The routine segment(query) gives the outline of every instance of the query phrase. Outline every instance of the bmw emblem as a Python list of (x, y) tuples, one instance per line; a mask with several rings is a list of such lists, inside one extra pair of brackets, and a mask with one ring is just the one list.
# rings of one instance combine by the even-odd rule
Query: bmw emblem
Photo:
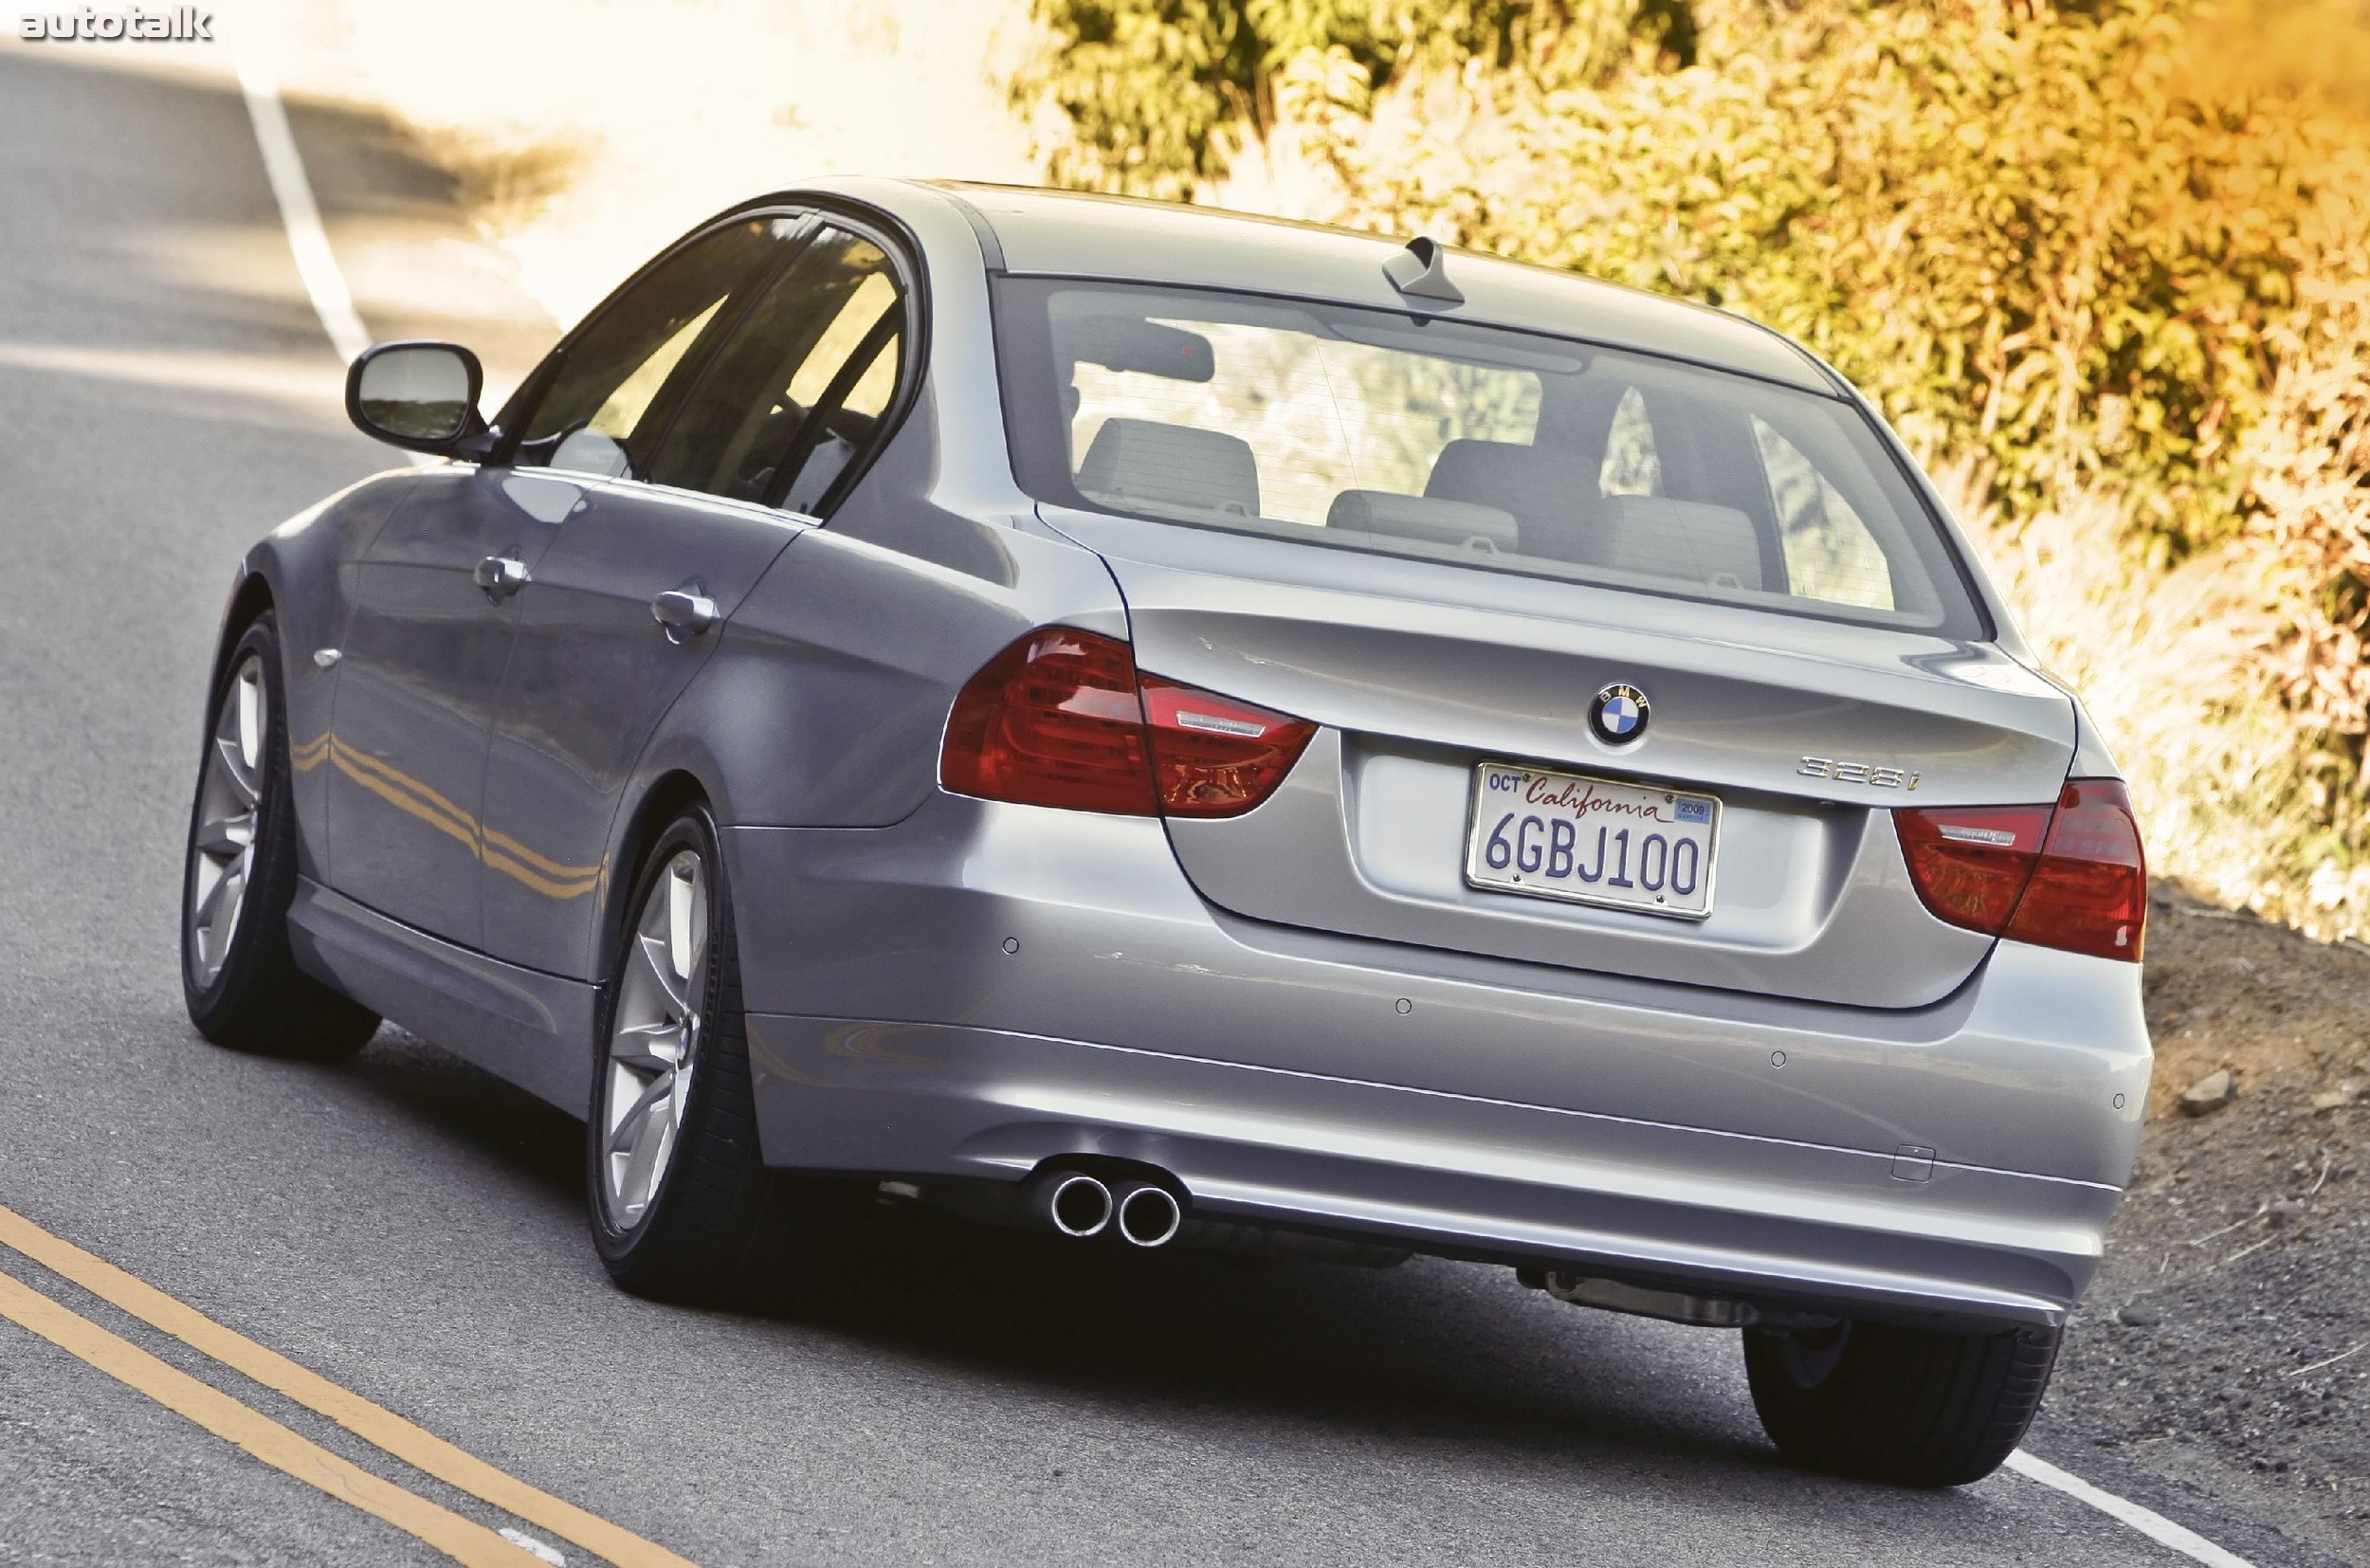
[(1642, 738), (1650, 714), (1650, 705), (1643, 692), (1630, 684), (1617, 684), (1605, 686), (1596, 696), (1590, 709), (1590, 726), (1599, 738), (1611, 744), (1626, 745)]

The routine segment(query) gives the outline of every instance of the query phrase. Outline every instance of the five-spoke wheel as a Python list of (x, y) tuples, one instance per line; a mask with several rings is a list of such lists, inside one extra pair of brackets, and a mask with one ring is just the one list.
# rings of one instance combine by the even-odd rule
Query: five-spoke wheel
[(713, 1301), (743, 1293), (778, 1261), (786, 1188), (759, 1154), (730, 900), (715, 826), (704, 807), (691, 806), (664, 826), (650, 841), (611, 949), (604, 1020), (597, 1041), (587, 1147), (592, 1232), (604, 1263), (617, 1282), (642, 1294)]
[(673, 854), (650, 887), (628, 944), (610, 1031), (599, 1123), (601, 1193), (609, 1219), (619, 1231), (630, 1231), (644, 1220), (667, 1171), (689, 1104), (708, 981), (708, 881), (699, 853), (687, 848)]
[(261, 655), (250, 650), (236, 665), (218, 707), (201, 772), (188, 872), (191, 894), (186, 922), (189, 972), (201, 987), (210, 985), (219, 975), (236, 931), (253, 875), (265, 766), (270, 700)]
[(284, 692), (275, 618), (267, 612), (246, 627), (228, 653), (212, 701), (191, 819), (180, 939), (185, 1002), (199, 1031), (220, 1044), (285, 1055), (328, 1058), (357, 1050), (377, 1028), (378, 1018), (298, 968), (289, 942), (286, 918), (298, 885), (298, 843), (288, 764)]

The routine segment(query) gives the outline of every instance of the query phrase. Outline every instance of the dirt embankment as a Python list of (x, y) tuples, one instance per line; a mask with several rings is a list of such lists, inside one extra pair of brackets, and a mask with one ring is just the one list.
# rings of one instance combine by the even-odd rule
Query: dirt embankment
[[(2098, 1442), (2146, 1464), (2156, 1445), (2212, 1452), (2324, 1522), (2370, 1520), (2370, 1183), (2362, 1170), (2370, 1140), (2370, 948), (2324, 945), (2253, 917), (2213, 908), (2160, 886), (2148, 930), (2145, 990), (2158, 1060), (2149, 1123), (2128, 1196), (2110, 1233), (2105, 1266), (2073, 1323), (2050, 1400)], [(2199, 1116), (2181, 1108), (2183, 1091), (2227, 1068), (2237, 1097)]]

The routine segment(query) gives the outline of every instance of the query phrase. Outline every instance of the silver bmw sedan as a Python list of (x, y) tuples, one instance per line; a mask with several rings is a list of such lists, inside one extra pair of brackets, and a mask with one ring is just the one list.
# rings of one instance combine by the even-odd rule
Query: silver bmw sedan
[(1775, 1443), (1803, 1464), (1930, 1486), (1987, 1474), (2024, 1432), (2134, 1157), (2150, 1068), (2138, 967), (2147, 896), (2140, 840), (2118, 772), (2075, 699), (2042, 673), (1930, 484), (1865, 399), (1796, 344), (1732, 315), (1482, 256), (1182, 208), (995, 188), (843, 179), (746, 204), (685, 236), (592, 313), (488, 422), (474, 356), (451, 343), (385, 343), (351, 368), (347, 408), (366, 432), (437, 461), (368, 479), (279, 526), (242, 562), (221, 632), (188, 852), (182, 973), (197, 1029), (225, 1046), (318, 1057), (356, 1049), (390, 1018), (585, 1120), (593, 1242), (625, 1288), (713, 1299), (778, 1249), (794, 1194), (850, 1184), (1112, 1248), (1229, 1247), (1378, 1264), (1416, 1252), (1500, 1265), (1570, 1303), (1742, 1331), (1753, 1396)]

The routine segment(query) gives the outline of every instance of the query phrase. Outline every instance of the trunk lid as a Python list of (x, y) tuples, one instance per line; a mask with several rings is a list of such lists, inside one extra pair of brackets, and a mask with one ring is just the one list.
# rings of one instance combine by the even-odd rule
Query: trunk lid
[[(1577, 969), (1857, 1006), (1908, 1009), (1946, 997), (1982, 962), (1992, 939), (1934, 919), (1909, 884), (1888, 808), (2052, 802), (2072, 758), (2077, 724), (2068, 697), (1987, 643), (1492, 573), (1049, 507), (1047, 521), (1105, 557), (1125, 598), (1139, 668), (1318, 722), (1322, 733), (1277, 793), (1242, 818), (1169, 823), (1182, 869), (1212, 904), (1251, 920)], [(1477, 768), (1486, 761), (1707, 793), (1721, 801), (1712, 911), (1693, 921), (1475, 887), (1465, 877)], [(1635, 686), (1650, 702), (1650, 722), (1632, 743), (1611, 746), (1591, 733), (1588, 710), (1599, 690)]]

